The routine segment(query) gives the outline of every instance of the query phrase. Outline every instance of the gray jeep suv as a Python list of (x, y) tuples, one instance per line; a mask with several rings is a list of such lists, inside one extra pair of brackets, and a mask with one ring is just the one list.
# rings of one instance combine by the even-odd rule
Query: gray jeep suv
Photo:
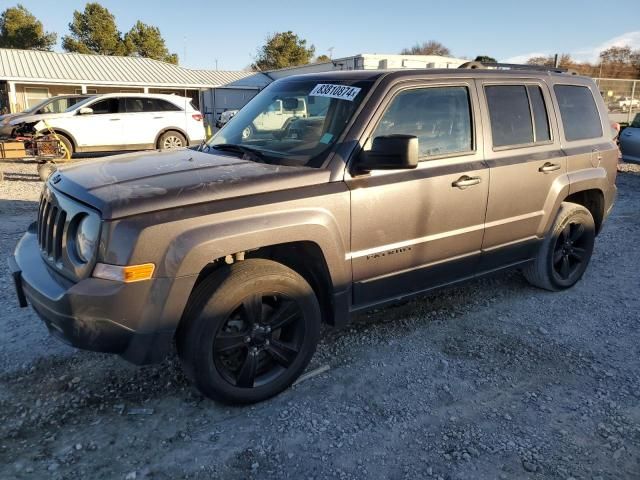
[[(10, 259), (21, 305), (31, 304), (52, 333), (78, 348), (115, 353), (137, 364), (160, 361), (175, 344), (188, 376), (205, 396), (228, 402), (256, 402), (286, 389), (307, 366), (318, 342), (321, 321), (337, 327), (347, 324), (352, 313), (506, 268), (520, 267), (531, 284), (556, 292), (572, 286), (582, 277), (591, 256), (595, 239), (614, 203), (618, 151), (610, 135), (606, 109), (593, 80), (558, 71), (483, 69), (330, 72), (291, 77), (272, 83), (240, 111), (219, 133), (198, 149), (128, 154), (68, 165), (50, 177), (43, 190), (37, 221), (29, 228)], [(255, 120), (278, 104), (292, 111), (304, 100), (308, 114), (262, 130)]]

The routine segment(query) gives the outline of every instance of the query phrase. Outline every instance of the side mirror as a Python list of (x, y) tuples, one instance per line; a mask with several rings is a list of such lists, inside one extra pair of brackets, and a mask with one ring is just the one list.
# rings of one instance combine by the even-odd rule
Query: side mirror
[(89, 107), (83, 107), (79, 109), (78, 114), (81, 115), (88, 115), (93, 114), (93, 109)]
[(300, 103), (301, 103), (298, 98), (292, 97), (287, 97), (282, 100), (282, 103), (285, 110), (299, 110), (300, 108)]
[(357, 164), (357, 168), (364, 171), (377, 170), (412, 169), (416, 168), (418, 164), (419, 151), (418, 144), (418, 137), (410, 135), (396, 134), (392, 135), (374, 137), (371, 150), (362, 153)]

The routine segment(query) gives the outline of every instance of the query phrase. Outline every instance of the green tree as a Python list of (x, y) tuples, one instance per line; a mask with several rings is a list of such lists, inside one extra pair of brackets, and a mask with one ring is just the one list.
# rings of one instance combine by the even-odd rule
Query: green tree
[(128, 55), (137, 55), (143, 57), (164, 61), (174, 64), (178, 64), (178, 57), (176, 53), (170, 54), (158, 27), (148, 25), (140, 21), (138, 21), (124, 37), (125, 48)]
[(314, 61), (316, 63), (322, 63), (331, 61), (331, 58), (328, 56), (323, 54), (323, 55), (318, 56)]
[(429, 40), (421, 44), (417, 43), (413, 46), (409, 48), (403, 49), (401, 52), (402, 55), (428, 55), (451, 56), (451, 51), (445, 46), (441, 43), (434, 40)]
[(69, 25), (71, 34), (63, 37), (62, 47), (69, 52), (109, 55), (121, 55), (126, 53), (124, 43), (117, 28), (114, 15), (107, 9), (98, 3), (87, 3), (83, 12), (74, 11), (73, 20)]
[(256, 71), (277, 69), (308, 64), (313, 58), (316, 48), (312, 45), (307, 48), (307, 42), (291, 31), (286, 32), (280, 32), (267, 37), (266, 42), (259, 50), (255, 61), (252, 67)]
[(57, 34), (44, 31), (43, 24), (23, 6), (19, 4), (17, 6), (8, 8), (1, 13), (0, 18), (0, 47), (5, 48), (13, 48), (39, 50), (51, 50), (57, 39)]
[(497, 63), (497, 60), (493, 57), (485, 55), (478, 55), (475, 59), (474, 61), (485, 63)]

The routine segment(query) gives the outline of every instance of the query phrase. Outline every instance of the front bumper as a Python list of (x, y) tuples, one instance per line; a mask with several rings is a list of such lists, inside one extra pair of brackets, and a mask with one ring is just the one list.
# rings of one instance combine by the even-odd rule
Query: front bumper
[(41, 257), (35, 232), (31, 228), (18, 243), (14, 255), (9, 261), (16, 285), (19, 302), (22, 293), (52, 334), (66, 343), (81, 349), (118, 354), (130, 362), (137, 364), (155, 363), (162, 360), (171, 349), (174, 334), (195, 278), (185, 277), (180, 279), (160, 278), (129, 284), (90, 277), (74, 283), (52, 270)]

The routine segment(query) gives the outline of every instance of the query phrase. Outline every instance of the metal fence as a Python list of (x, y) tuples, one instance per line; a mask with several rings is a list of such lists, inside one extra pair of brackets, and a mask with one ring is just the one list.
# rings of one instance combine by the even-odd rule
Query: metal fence
[(640, 80), (611, 79), (605, 78), (594, 78), (595, 81), (609, 109), (609, 116), (611, 120), (620, 123), (631, 123), (636, 114), (640, 113)]

